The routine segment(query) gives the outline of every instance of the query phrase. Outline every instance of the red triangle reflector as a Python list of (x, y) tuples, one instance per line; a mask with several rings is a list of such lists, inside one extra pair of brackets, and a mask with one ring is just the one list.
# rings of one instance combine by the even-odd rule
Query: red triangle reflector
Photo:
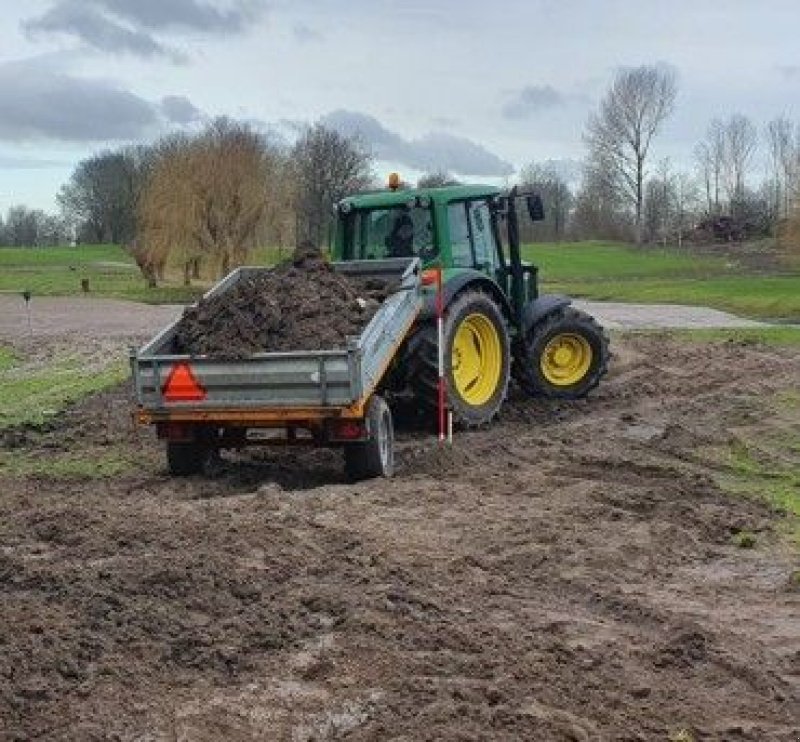
[(207, 392), (197, 380), (188, 363), (180, 363), (173, 366), (162, 389), (163, 397), (170, 402), (180, 402), (201, 401), (206, 399)]

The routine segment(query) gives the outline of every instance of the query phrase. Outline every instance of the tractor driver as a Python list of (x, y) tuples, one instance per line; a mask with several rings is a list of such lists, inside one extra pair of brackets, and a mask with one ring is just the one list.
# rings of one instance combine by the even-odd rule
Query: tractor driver
[(398, 215), (396, 219), (389, 235), (385, 241), (386, 246), (391, 257), (413, 257), (415, 253), (413, 248), (414, 232), (414, 228), (412, 220), (408, 213), (405, 211)]

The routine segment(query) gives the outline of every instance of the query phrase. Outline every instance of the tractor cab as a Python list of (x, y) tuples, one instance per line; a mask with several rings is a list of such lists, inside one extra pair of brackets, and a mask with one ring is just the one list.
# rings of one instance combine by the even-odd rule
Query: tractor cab
[[(337, 217), (332, 250), (334, 259), (346, 261), (398, 257), (418, 257), (426, 268), (442, 268), (445, 283), (460, 275), (480, 273), (497, 285), (517, 317), (521, 317), (524, 305), (538, 297), (537, 272), (535, 266), (523, 262), (520, 255), (517, 209), (510, 206), (521, 196), (513, 192), (504, 193), (496, 187), (467, 185), (424, 189), (383, 191), (346, 198), (336, 206)], [(523, 197), (528, 201), (528, 212), (534, 220), (543, 218), (541, 200), (530, 194)]]

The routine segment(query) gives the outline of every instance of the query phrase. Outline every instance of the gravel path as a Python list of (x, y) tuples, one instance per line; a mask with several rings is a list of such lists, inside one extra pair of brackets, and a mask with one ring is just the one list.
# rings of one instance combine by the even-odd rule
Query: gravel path
[(722, 311), (705, 307), (670, 304), (637, 304), (610, 302), (597, 302), (577, 300), (574, 305), (594, 316), (601, 324), (610, 329), (663, 329), (732, 328), (765, 327), (767, 323), (747, 319)]
[(26, 339), (30, 333), (35, 337), (53, 337), (78, 333), (96, 338), (125, 338), (151, 335), (178, 316), (183, 307), (168, 305), (157, 306), (112, 299), (73, 297), (34, 297), (30, 303), (30, 329), (28, 323), (25, 302), (18, 295), (0, 295), (0, 337), (11, 340)]

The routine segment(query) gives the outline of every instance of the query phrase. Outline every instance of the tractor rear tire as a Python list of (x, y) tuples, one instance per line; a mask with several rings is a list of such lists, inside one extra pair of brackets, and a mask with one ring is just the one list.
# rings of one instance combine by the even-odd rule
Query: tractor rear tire
[(367, 441), (346, 444), (344, 449), (345, 471), (351, 482), (380, 477), (390, 478), (394, 472), (394, 430), (391, 410), (383, 398), (374, 394), (367, 404), (366, 420), (369, 437)]
[(209, 456), (209, 449), (207, 445), (199, 442), (167, 441), (166, 446), (166, 453), (168, 468), (171, 475), (176, 476), (188, 476), (201, 473)]
[[(485, 292), (468, 290), (456, 297), (447, 308), (444, 320), (444, 365), (448, 407), (452, 410), (454, 422), (467, 427), (488, 423), (497, 415), (507, 395), (510, 372), (510, 347), (507, 326), (501, 309)], [(419, 329), (410, 342), (410, 380), (418, 401), (425, 409), (433, 411), (438, 407), (438, 346), (436, 324), (427, 323)]]
[(576, 399), (584, 397), (597, 386), (607, 371), (609, 359), (609, 339), (600, 324), (589, 315), (572, 307), (565, 307), (546, 317), (529, 331), (524, 346), (518, 349), (515, 367), (515, 375), (520, 384), (529, 394), (551, 398), (566, 399)]

